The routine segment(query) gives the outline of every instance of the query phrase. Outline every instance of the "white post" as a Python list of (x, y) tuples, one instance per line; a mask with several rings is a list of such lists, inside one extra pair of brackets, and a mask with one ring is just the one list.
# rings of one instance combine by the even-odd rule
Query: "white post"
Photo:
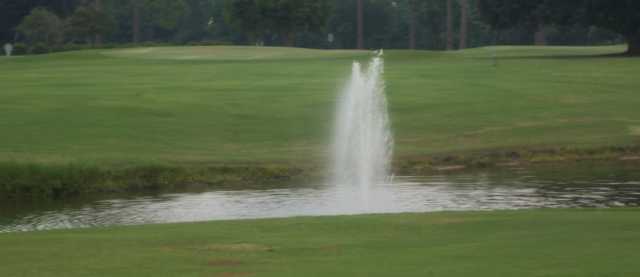
[(327, 37), (328, 44), (328, 48), (333, 48), (332, 45), (333, 47), (333, 43), (335, 39), (335, 38), (333, 33), (329, 33)]
[(10, 43), (6, 43), (4, 46), (5, 55), (8, 57), (12, 55), (13, 47)]

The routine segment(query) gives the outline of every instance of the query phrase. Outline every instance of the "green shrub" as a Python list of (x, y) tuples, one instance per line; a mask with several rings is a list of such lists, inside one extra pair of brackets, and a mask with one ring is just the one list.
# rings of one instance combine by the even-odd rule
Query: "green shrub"
[(188, 42), (184, 45), (195, 46), (225, 46), (232, 45), (232, 43), (225, 41), (192, 41)]
[(12, 55), (24, 55), (28, 54), (28, 48), (26, 44), (22, 43), (16, 43), (15, 45), (14, 43)]
[(97, 48), (108, 49), (115, 49), (120, 47), (120, 45), (115, 43), (107, 43), (97, 46)]
[(169, 46), (173, 46), (176, 44), (172, 44), (163, 42), (157, 42), (149, 41), (147, 42), (143, 42), (139, 44), (139, 46), (146, 47), (160, 47)]
[(50, 52), (51, 51), (50, 47), (43, 43), (36, 43), (31, 47), (30, 52), (32, 54), (46, 54)]
[[(46, 53), (50, 52), (48, 45), (58, 45), (64, 41), (65, 22), (53, 12), (41, 7), (35, 7), (28, 15), (23, 18), (21, 23), (16, 27), (16, 31), (20, 33), (29, 44), (38, 49), (30, 51), (38, 55), (42, 50), (47, 49)], [(38, 45), (42, 43), (45, 47)]]
[(54, 51), (58, 52), (69, 51), (74, 51), (79, 50), (90, 49), (91, 47), (91, 45), (85, 44), (68, 43), (66, 44), (61, 46), (55, 49)]

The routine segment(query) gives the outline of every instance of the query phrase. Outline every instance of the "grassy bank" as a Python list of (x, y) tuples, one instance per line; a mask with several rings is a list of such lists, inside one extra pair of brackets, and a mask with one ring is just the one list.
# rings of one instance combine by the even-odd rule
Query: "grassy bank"
[[(369, 52), (240, 47), (161, 47), (70, 52), (43, 56), (0, 58), (0, 162), (46, 168), (55, 177), (59, 168), (75, 165), (94, 167), (105, 173), (126, 167), (129, 172), (140, 169), (141, 174), (158, 164), (179, 171), (186, 167), (191, 172), (205, 171), (211, 167), (241, 166), (264, 167), (294, 164), (315, 167), (326, 161), (336, 93), (348, 76), (351, 60), (367, 60)], [(396, 144), (396, 166), (404, 170), (422, 170), (426, 167), (498, 164), (517, 158), (524, 161), (592, 159), (616, 159), (638, 156), (637, 146), (640, 139), (640, 98), (636, 92), (640, 82), (636, 76), (640, 66), (640, 59), (604, 55), (623, 51), (624, 47), (494, 47), (452, 52), (387, 51), (385, 55), (387, 89)], [(0, 170), (0, 180), (9, 180), (8, 170)], [(175, 180), (189, 179), (176, 173)]]
[[(8, 162), (0, 162), (0, 199), (24, 198), (56, 199), (95, 194), (162, 193), (192, 191), (226, 188), (261, 188), (273, 186), (302, 185), (322, 182), (326, 180), (328, 171), (326, 166), (311, 163), (305, 164), (289, 164), (283, 163), (261, 164), (193, 164), (189, 165), (161, 164), (109, 166), (86, 164), (43, 164)], [(636, 168), (640, 162), (640, 150), (636, 147), (609, 147), (607, 148), (575, 149), (560, 148), (556, 149), (538, 149), (496, 150), (488, 152), (471, 152), (451, 153), (444, 155), (407, 157), (395, 163), (393, 171), (395, 175), (414, 176), (440, 174), (456, 174), (460, 172), (483, 170), (495, 171), (526, 167), (541, 174), (550, 166), (558, 168), (566, 175), (568, 171), (581, 170), (593, 171), (595, 167), (613, 172), (618, 168)]]
[(308, 183), (323, 178), (321, 171), (315, 168), (292, 165), (282, 165), (180, 166), (154, 165), (141, 165), (118, 167), (106, 167), (97, 165), (71, 164), (66, 165), (5, 163), (0, 163), (0, 199), (17, 198), (36, 198), (57, 199), (92, 194), (153, 193), (202, 190), (213, 188), (255, 188), (264, 187), (276, 184), (282, 185)]
[(1, 276), (444, 276), (635, 276), (640, 274), (639, 254), (637, 250), (640, 245), (640, 209), (571, 210), (380, 215), (233, 221), (171, 225), (161, 225), (28, 233), (0, 234), (0, 253), (3, 265), (0, 269)]

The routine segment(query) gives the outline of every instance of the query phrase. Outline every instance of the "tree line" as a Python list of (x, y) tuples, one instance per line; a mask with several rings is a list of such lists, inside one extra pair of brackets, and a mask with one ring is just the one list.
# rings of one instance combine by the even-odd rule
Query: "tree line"
[(68, 45), (101, 46), (119, 44), (160, 43), (183, 44), (242, 44), (323, 48), (359, 48), (458, 49), (497, 44), (552, 44), (575, 45), (628, 43), (630, 54), (640, 53), (640, 1), (634, 0), (363, 0), (49, 0), (5, 0), (0, 2), (0, 40), (4, 42), (20, 42), (37, 51), (48, 51)]

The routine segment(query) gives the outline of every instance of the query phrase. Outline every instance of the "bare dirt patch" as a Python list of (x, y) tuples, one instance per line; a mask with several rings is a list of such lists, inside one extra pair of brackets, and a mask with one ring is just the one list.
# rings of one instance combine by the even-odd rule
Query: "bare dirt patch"
[(230, 267), (239, 266), (244, 264), (242, 261), (229, 259), (222, 259), (218, 260), (211, 260), (207, 263), (209, 266), (216, 267)]
[(244, 272), (224, 272), (214, 276), (219, 277), (245, 277), (254, 276), (255, 274), (256, 273)]
[(336, 252), (340, 251), (340, 247), (337, 245), (325, 245), (320, 247), (319, 246), (319, 251), (320, 250), (324, 252)]
[(242, 243), (236, 244), (218, 244), (206, 245), (205, 250), (213, 251), (230, 252), (269, 252), (274, 251), (274, 247), (263, 245), (258, 244)]

